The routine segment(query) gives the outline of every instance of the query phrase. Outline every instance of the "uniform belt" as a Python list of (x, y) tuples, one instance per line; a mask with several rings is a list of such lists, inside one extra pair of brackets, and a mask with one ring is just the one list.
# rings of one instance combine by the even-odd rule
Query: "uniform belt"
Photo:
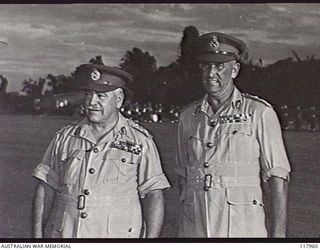
[(232, 163), (222, 162), (210, 162), (209, 168), (206, 169), (194, 167), (186, 167), (186, 181), (189, 186), (199, 187), (203, 189), (204, 187), (213, 188), (225, 188), (229, 187), (252, 186), (260, 186), (260, 167), (258, 162)]
[[(104, 204), (107, 202), (111, 203), (120, 201), (121, 203), (121, 199), (119, 197), (103, 196), (92, 196), (90, 195), (88, 196), (80, 194), (81, 195), (71, 194), (65, 194), (59, 193), (57, 199), (64, 204), (72, 206), (76, 206), (80, 211), (86, 207), (86, 203), (90, 202), (91, 205), (100, 204)], [(132, 200), (136, 200), (138, 196), (134, 193), (130, 194), (130, 192), (125, 198), (126, 202), (128, 199)]]
[(187, 180), (186, 185), (194, 187), (197, 189), (202, 189), (206, 186), (209, 188), (213, 188), (217, 189), (233, 187), (245, 187), (260, 186), (260, 178), (255, 176), (251, 177), (236, 177), (216, 176), (212, 176), (211, 174), (211, 180), (208, 180), (208, 175), (203, 175), (205, 176), (193, 176), (193, 178), (188, 178), (187, 176)]

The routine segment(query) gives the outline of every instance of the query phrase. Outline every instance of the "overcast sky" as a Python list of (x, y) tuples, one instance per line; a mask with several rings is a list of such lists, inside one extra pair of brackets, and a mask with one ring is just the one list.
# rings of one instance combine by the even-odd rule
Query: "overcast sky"
[(289, 4), (84, 4), (32, 5), (0, 4), (0, 41), (8, 44), (0, 43), (0, 73), (6, 76), (9, 80), (8, 91), (20, 90), (23, 79), (45, 77), (48, 73), (55, 74), (69, 74), (79, 65), (98, 55), (102, 55), (105, 64), (112, 66), (118, 66), (121, 58), (127, 50), (137, 47), (150, 52), (157, 60), (158, 66), (165, 66), (177, 59), (177, 50), (185, 27), (192, 25), (198, 28), (201, 34), (212, 31), (226, 32), (246, 41), (250, 50), (250, 56), (255, 59), (262, 58), (264, 64), (269, 64), (281, 59), (293, 56), (291, 50), (295, 49), (302, 58), (313, 55), (320, 56), (320, 4), (296, 4)]

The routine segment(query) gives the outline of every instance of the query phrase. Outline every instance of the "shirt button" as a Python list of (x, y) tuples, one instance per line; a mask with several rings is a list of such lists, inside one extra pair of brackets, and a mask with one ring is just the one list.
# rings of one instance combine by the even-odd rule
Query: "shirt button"
[(122, 158), (121, 160), (124, 164), (126, 162), (126, 158)]
[(93, 151), (95, 153), (97, 153), (99, 151), (98, 148), (94, 148)]
[(210, 164), (209, 162), (205, 162), (204, 165), (205, 168), (207, 168), (211, 165)]
[(84, 192), (85, 195), (89, 195), (89, 193), (90, 193), (88, 189), (85, 189)]
[(253, 200), (253, 204), (256, 205), (257, 204), (257, 200)]
[(83, 219), (87, 217), (89, 215), (85, 212), (82, 212), (80, 215), (82, 219), (83, 217)]
[(213, 147), (213, 143), (211, 142), (207, 142), (207, 146), (208, 148), (212, 148)]
[(89, 171), (90, 174), (94, 174), (95, 173), (95, 169), (94, 168), (90, 168)]

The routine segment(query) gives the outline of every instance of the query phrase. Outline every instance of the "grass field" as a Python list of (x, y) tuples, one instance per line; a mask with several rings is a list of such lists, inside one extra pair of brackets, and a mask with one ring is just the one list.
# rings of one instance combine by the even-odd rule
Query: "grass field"
[[(0, 199), (0, 238), (29, 238), (31, 230), (31, 204), (36, 180), (32, 178), (30, 174), (32, 170), (40, 160), (50, 140), (56, 131), (64, 125), (74, 121), (70, 118), (32, 116), (0, 115), (0, 188), (1, 192)], [(319, 179), (320, 173), (320, 133), (298, 132), (284, 132), (284, 137), (293, 171), (290, 184), (289, 199), (288, 237), (320, 237), (320, 183)], [(174, 173), (175, 155), (176, 125), (165, 123), (161, 124), (145, 124), (154, 136), (160, 151), (164, 169), (173, 187), (165, 192), (166, 200), (166, 219), (161, 237), (175, 237), (177, 230), (177, 222), (176, 224), (178, 200), (177, 177)]]

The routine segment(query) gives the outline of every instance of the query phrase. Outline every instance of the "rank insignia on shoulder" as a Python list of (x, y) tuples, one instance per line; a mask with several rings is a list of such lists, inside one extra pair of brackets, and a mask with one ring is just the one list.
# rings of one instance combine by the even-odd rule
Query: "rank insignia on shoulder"
[(242, 93), (243, 96), (247, 98), (249, 98), (253, 100), (261, 103), (269, 107), (272, 107), (272, 105), (265, 100), (258, 97), (259, 96), (254, 96), (247, 93)]
[(237, 114), (235, 115), (228, 115), (220, 116), (220, 118), (219, 119), (221, 124), (230, 123), (238, 123), (245, 122), (249, 121), (249, 120), (252, 115), (253, 114)]
[(125, 140), (114, 140), (116, 141), (112, 142), (110, 147), (125, 151), (131, 153), (139, 155), (140, 154), (142, 150), (142, 146), (133, 142), (132, 142)]
[(153, 138), (151, 134), (144, 128), (135, 122), (130, 119), (127, 119), (128, 123), (131, 127), (145, 135), (146, 137), (151, 139)]

